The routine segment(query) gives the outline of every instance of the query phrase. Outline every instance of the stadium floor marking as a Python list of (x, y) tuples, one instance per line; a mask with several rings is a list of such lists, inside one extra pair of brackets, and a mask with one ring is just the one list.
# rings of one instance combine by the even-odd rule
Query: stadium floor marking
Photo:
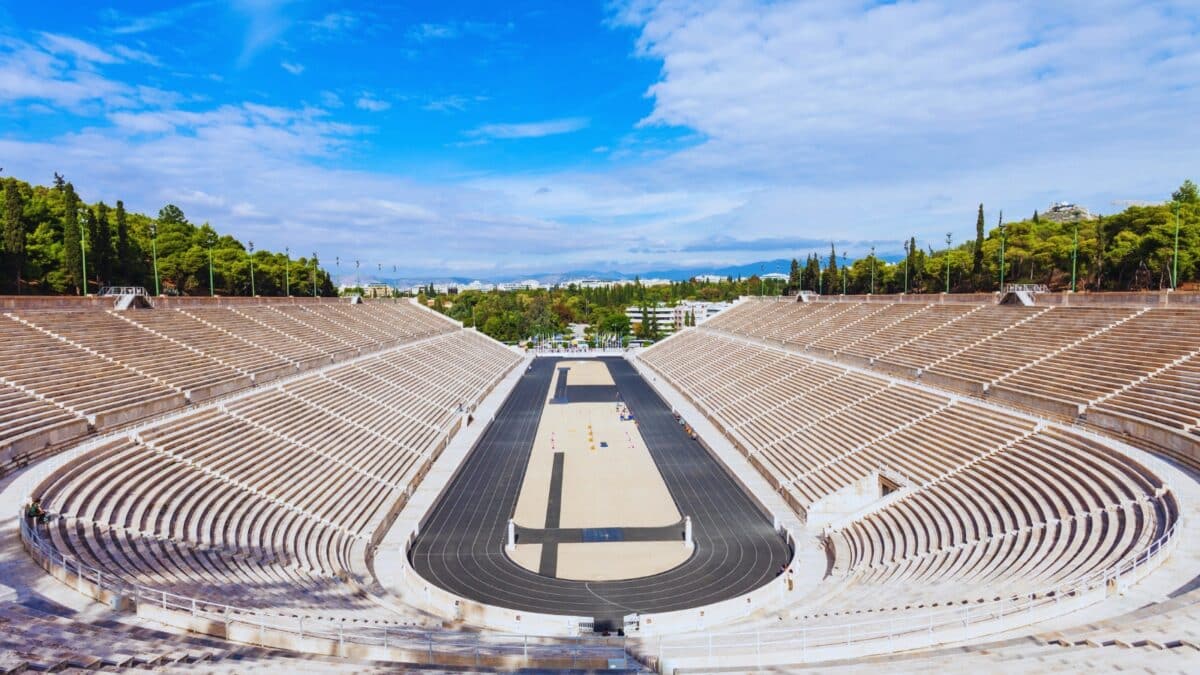
[[(563, 452), (555, 452), (553, 458), (553, 464), (551, 473), (550, 492), (548, 499), (545, 526), (547, 530), (559, 529), (560, 521), (564, 462), (565, 456)], [(552, 577), (557, 573), (557, 541), (543, 541), (539, 566), (539, 574)]]

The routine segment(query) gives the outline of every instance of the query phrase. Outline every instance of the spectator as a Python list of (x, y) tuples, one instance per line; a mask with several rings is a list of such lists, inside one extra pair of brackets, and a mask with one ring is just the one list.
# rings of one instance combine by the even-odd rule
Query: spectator
[(34, 524), (45, 524), (48, 519), (48, 514), (42, 507), (40, 497), (33, 497), (26, 509), (25, 516)]

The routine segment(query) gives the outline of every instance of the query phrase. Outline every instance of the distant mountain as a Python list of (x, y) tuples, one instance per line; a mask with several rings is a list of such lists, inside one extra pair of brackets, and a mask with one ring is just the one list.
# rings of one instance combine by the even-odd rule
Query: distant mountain
[[(714, 275), (722, 277), (744, 278), (761, 273), (775, 273), (788, 274), (791, 260), (781, 258), (734, 265), (715, 267), (696, 267), (652, 270), (634, 273), (593, 270), (574, 270), (556, 273), (546, 272), (517, 275), (483, 275), (476, 277), (448, 276), (415, 278), (395, 278), (368, 276), (362, 276), (363, 284), (378, 281), (404, 287), (433, 283), (466, 285), (476, 280), (486, 283), (499, 283), (521, 281), (532, 279), (543, 285), (554, 285), (573, 280), (588, 279), (611, 280), (631, 280), (636, 277), (643, 279), (667, 279), (673, 281), (681, 281), (704, 275)], [(881, 261), (894, 262), (903, 257), (879, 255)], [(348, 283), (354, 279), (343, 277)], [(828, 262), (822, 258), (822, 264)]]

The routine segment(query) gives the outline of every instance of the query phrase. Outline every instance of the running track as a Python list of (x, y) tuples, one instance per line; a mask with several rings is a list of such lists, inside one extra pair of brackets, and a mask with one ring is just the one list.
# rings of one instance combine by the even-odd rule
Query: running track
[(696, 547), (692, 556), (680, 566), (656, 575), (629, 580), (590, 582), (563, 580), (538, 575), (513, 563), (503, 552), (507, 522), (513, 513), (557, 358), (538, 358), (520, 380), (430, 514), (408, 554), (420, 575), (449, 592), (487, 604), (534, 612), (594, 617), (598, 623), (619, 625), (624, 614), (673, 611), (705, 605), (744, 594), (770, 581), (790, 556), (787, 544), (713, 457), (685, 435), (670, 410), (628, 362), (620, 358), (604, 358), (624, 401), (639, 421), (640, 430), (681, 514), (692, 517)]

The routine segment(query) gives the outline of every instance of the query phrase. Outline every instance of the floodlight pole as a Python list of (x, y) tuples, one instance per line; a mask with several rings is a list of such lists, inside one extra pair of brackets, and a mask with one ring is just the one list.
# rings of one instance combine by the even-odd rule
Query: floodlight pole
[(80, 245), (81, 253), (82, 275), (82, 293), (84, 297), (88, 297), (87, 282), (86, 253), (86, 239), (87, 227), (80, 223)]
[(215, 295), (212, 250), (211, 243), (208, 249), (209, 268), (210, 286), (210, 297), (214, 297)]
[(843, 256), (842, 274), (843, 280), (843, 284), (842, 295), (845, 296), (847, 291), (847, 256), (844, 251)]
[(152, 245), (153, 267), (155, 287), (155, 295), (157, 296), (161, 295), (159, 277), (159, 272), (157, 262), (156, 242), (157, 226), (153, 222), (150, 226), (150, 233), (152, 240)]
[(946, 254), (946, 293), (950, 293), (950, 271), (951, 261), (950, 259), (951, 251), (950, 247), (952, 242), (952, 233), (947, 233), (946, 238), (947, 249)]
[(1005, 267), (1005, 255), (1006, 233), (1006, 227), (1002, 218), (1002, 211), (1000, 211), (998, 227), (999, 226), (1001, 236), (1000, 253), (1000, 292), (1004, 293)]
[(252, 241), (248, 242), (249, 252), (250, 280), (251, 278), (251, 297), (255, 297), (256, 293), (253, 262), (254, 245)]
[(317, 296), (317, 292), (318, 266), (317, 253), (313, 252), (312, 256), (313, 262), (313, 274), (312, 289), (313, 297), (316, 298)]
[(872, 246), (870, 255), (871, 259), (871, 277), (870, 294), (873, 295), (875, 288), (875, 248), (876, 247)]
[(1078, 245), (1078, 220), (1076, 220), (1074, 224), (1072, 260), (1071, 290), (1072, 294), (1076, 292), (1077, 255)]
[(1175, 224), (1174, 247), (1174, 252), (1172, 278), (1172, 290), (1176, 289), (1178, 285), (1178, 271), (1179, 249), (1179, 237), (1180, 233), (1179, 214), (1179, 202), (1175, 201), (1173, 204), (1173, 209)]
[(290, 248), (285, 246), (285, 297), (290, 297)]
[(909, 261), (911, 256), (909, 240), (904, 242), (904, 249), (906, 252), (905, 267), (905, 271), (904, 294), (907, 295), (909, 288)]

